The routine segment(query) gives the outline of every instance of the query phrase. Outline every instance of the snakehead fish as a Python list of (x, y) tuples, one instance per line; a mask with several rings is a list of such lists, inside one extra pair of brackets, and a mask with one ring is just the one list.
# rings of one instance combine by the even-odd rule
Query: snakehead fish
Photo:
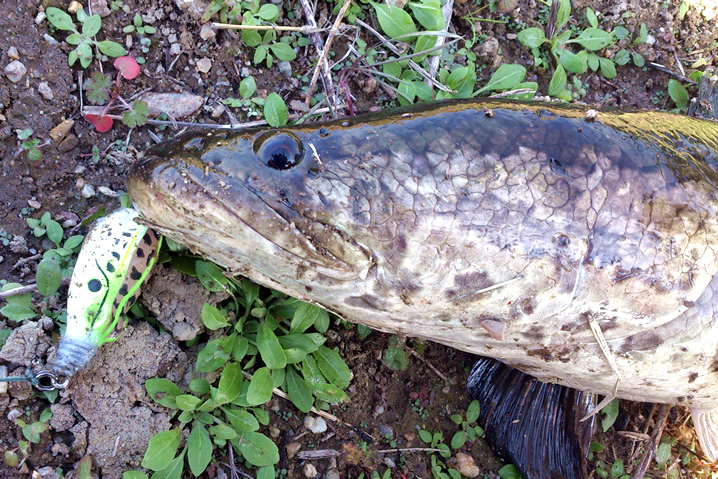
[[(705, 454), (718, 458), (718, 278), (718, 123), (658, 112), (590, 111), (551, 104), (464, 100), (430, 104), (344, 120), (274, 129), (251, 129), (236, 133), (190, 133), (156, 149), (130, 173), (127, 187), (135, 205), (150, 226), (233, 272), (322, 307), (346, 319), (384, 331), (424, 338), (500, 361), (543, 381), (603, 395), (611, 394), (618, 381), (617, 397), (689, 406)], [(530, 477), (571, 477), (572, 471), (540, 471), (557, 461), (540, 456), (524, 467)], [(474, 374), (473, 388), (500, 388), (502, 380), (485, 367)], [(539, 393), (520, 406), (541, 411)], [(585, 406), (583, 399), (562, 393), (553, 397)], [(552, 418), (526, 427), (551, 428)], [(569, 418), (563, 426), (579, 435), (578, 428)]]

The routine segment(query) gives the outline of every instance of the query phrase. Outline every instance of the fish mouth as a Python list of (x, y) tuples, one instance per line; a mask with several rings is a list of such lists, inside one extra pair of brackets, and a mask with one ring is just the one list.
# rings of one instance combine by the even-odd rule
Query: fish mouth
[[(203, 254), (218, 264), (234, 270), (256, 269), (270, 277), (277, 277), (277, 272), (285, 270), (280, 276), (299, 275), (299, 271), (314, 271), (322, 276), (342, 281), (365, 278), (374, 263), (370, 252), (335, 227), (304, 217), (282, 205), (281, 199), (271, 199), (246, 183), (246, 179), (226, 174), (215, 167), (195, 158), (169, 159), (150, 156), (134, 169), (128, 180), (128, 190), (135, 205), (146, 221), (171, 238)], [(321, 238), (317, 240), (316, 232), (321, 232)]]

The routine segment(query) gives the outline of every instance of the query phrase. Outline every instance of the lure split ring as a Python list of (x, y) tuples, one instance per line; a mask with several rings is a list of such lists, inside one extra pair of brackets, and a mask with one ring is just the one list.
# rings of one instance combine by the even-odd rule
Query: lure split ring
[[(35, 388), (41, 391), (51, 391), (61, 389), (65, 389), (69, 383), (69, 378), (65, 377), (62, 381), (60, 380), (62, 377), (55, 374), (54, 372), (46, 370), (41, 370), (35, 377), (36, 383), (34, 384)], [(49, 378), (49, 384), (46, 384), (41, 381), (45, 378)]]

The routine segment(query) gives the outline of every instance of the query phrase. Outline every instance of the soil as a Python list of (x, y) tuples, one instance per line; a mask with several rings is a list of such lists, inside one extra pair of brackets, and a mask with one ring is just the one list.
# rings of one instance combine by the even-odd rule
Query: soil
[[(67, 65), (68, 47), (64, 33), (49, 29), (48, 21), (36, 17), (49, 6), (67, 7), (63, 1), (8, 0), (0, 18), (0, 67), (11, 63), (11, 46), (28, 72), (16, 84), (0, 76), (0, 280), (31, 284), (39, 257), (31, 258), (53, 246), (48, 240), (33, 237), (24, 220), (48, 212), (67, 229), (79, 234), (87, 233), (78, 221), (105, 206), (109, 211), (120, 206), (115, 193), (124, 191), (126, 170), (157, 139), (169, 139), (175, 131), (146, 126), (131, 131), (117, 122), (111, 132), (100, 134), (80, 116), (80, 86), (99, 66), (95, 61), (86, 72)], [(88, 370), (79, 373), (52, 404), (25, 383), (12, 384), (8, 395), (0, 395), (0, 449), (14, 450), (24, 436), (12, 419), (19, 415), (29, 423), (50, 406), (54, 415), (40, 442), (31, 446), (29, 458), (19, 470), (0, 462), (0, 477), (59, 477), (57, 471), (72, 472), (82, 457), (91, 456), (93, 477), (119, 478), (123, 471), (138, 467), (151, 434), (172, 426), (165, 409), (149, 400), (142, 387), (147, 377), (165, 377), (186, 385), (197, 348), (180, 343), (202, 332), (197, 306), (209, 299), (197, 281), (170, 270), (160, 274), (161, 283), (145, 291), (144, 303), (153, 311), (162, 312), (174, 337), (141, 321), (132, 323), (118, 341), (102, 348)], [(311, 76), (316, 55), (312, 47), (300, 49), (289, 78), (251, 62), (253, 50), (244, 46), (237, 36), (224, 30), (203, 41), (197, 16), (180, 8), (184, 0), (126, 0), (130, 13), (116, 10), (103, 19), (102, 32), (109, 39), (125, 42), (122, 30), (137, 12), (157, 28), (139, 78), (122, 86), (125, 95), (145, 90), (200, 95), (205, 105), (188, 119), (206, 123), (229, 123), (231, 119), (219, 106), (222, 99), (237, 96), (241, 77), (251, 74), (257, 82), (259, 96), (275, 91), (293, 106), (300, 97), (305, 75)], [(464, 411), (469, 402), (464, 387), (472, 357), (434, 343), (421, 346), (423, 360), (412, 358), (406, 371), (393, 371), (380, 360), (390, 338), (376, 331), (362, 341), (355, 330), (336, 326), (328, 345), (337, 347), (353, 372), (349, 403), (332, 412), (377, 440), (369, 450), (399, 448), (424, 446), (417, 436), (417, 428), (443, 431), (448, 440), (456, 429), (448, 415)], [(647, 24), (649, 41), (634, 48), (646, 58), (677, 73), (702, 58), (712, 65), (718, 48), (714, 1), (692, 0), (684, 18), (679, 17), (680, 0), (574, 0), (571, 25), (585, 27), (585, 6), (601, 13), (600, 22), (606, 31), (619, 24), (637, 34), (641, 22)], [(520, 63), (527, 67), (529, 80), (539, 81), (539, 92), (547, 92), (551, 72), (535, 69), (530, 52), (516, 40), (516, 34), (548, 13), (540, 0), (521, 0), (511, 13), (490, 12), (486, 2), (456, 0), (452, 24), (457, 33), (480, 40), (474, 48), (483, 67), (479, 84), (483, 84), (501, 63)], [(675, 107), (666, 93), (669, 75), (661, 70), (629, 65), (618, 68), (618, 76), (611, 81), (591, 72), (580, 77), (587, 94), (580, 100), (591, 105), (650, 109)], [(593, 438), (607, 448), (592, 459), (592, 467), (623, 457), (630, 474), (632, 450), (640, 460), (642, 452), (640, 434), (650, 433), (651, 405), (622, 402), (620, 415), (612, 431)], [(2, 355), (16, 375), (52, 357), (58, 334), (50, 319), (28, 322), (11, 337)], [(373, 467), (382, 472), (393, 463), (392, 477), (431, 477), (429, 457), (421, 452), (373, 454)], [(304, 431), (303, 416), (288, 403), (276, 398), (272, 403), (271, 426), (280, 432), (275, 441), (283, 447)], [(367, 88), (367, 78), (353, 71), (346, 79), (358, 112), (395, 103), (390, 90)], [(301, 449), (341, 449), (362, 439), (352, 430), (330, 423), (327, 433), (300, 437)], [(495, 477), (501, 463), (481, 440), (465, 446), (485, 477)], [(684, 409), (672, 408), (667, 433), (689, 448), (696, 444)], [(42, 141), (42, 160), (33, 162), (20, 150), (16, 132), (28, 128)], [(700, 477), (712, 469), (690, 454), (691, 463), (675, 466), (679, 477)], [(59, 297), (35, 301), (45, 312), (61, 312), (67, 291), (62, 287)], [(49, 141), (51, 129), (66, 119), (75, 120), (64, 142)], [(355, 477), (370, 470), (340, 460), (336, 467), (341, 477)], [(301, 25), (304, 18), (299, 2), (285, 2), (285, 12), (295, 11), (294, 20), (280, 19), (280, 24)], [(303, 477), (304, 460), (282, 458), (289, 477)], [(207, 477), (227, 477), (226, 457), (206, 472)], [(329, 16), (333, 6), (319, 1), (316, 15), (320, 24)], [(332, 459), (311, 461), (326, 478)], [(333, 47), (338, 53), (346, 50), (346, 38), (338, 36)], [(686, 451), (676, 446), (670, 461), (681, 461)], [(207, 74), (199, 71), (202, 58), (212, 62)], [(141, 55), (136, 35), (130, 53)], [(231, 110), (240, 121), (247, 120), (245, 111)], [(0, 328), (16, 328), (18, 324), (0, 320)], [(99, 161), (92, 157), (95, 145), (100, 151)], [(429, 365), (435, 366), (447, 379), (441, 379)], [(613, 46), (605, 55), (611, 57), (620, 46)]]

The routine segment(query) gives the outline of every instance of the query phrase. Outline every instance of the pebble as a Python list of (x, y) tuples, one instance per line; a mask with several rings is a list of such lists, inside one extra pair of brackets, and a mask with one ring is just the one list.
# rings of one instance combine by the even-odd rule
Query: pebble
[[(35, 471), (38, 474), (40, 478), (45, 479), (59, 479), (60, 477), (57, 471), (53, 467), (49, 466), (45, 466), (40, 468)], [(35, 474), (33, 472), (33, 477)]]
[(200, 34), (199, 32), (200, 38), (205, 41), (216, 38), (216, 33), (209, 23), (206, 23), (201, 26)]
[(275, 439), (278, 438), (281, 432), (277, 427), (272, 426), (269, 428), (270, 436)]
[(109, 197), (116, 198), (120, 196), (119, 193), (116, 192), (109, 188), (105, 186), (99, 186), (97, 189), (99, 193)]
[(76, 0), (72, 0), (69, 5), (67, 9), (70, 14), (76, 14), (78, 10), (82, 8), (83, 7), (81, 3)]
[(4, 73), (11, 82), (16, 83), (22, 80), (26, 73), (27, 73), (27, 69), (24, 64), (17, 60), (15, 60), (6, 65), (4, 69)]
[(206, 58), (203, 58), (198, 61), (197, 62), (196, 66), (198, 71), (202, 73), (208, 73), (212, 67), (212, 63), (210, 59)]
[(278, 68), (280, 73), (284, 76), (288, 78), (292, 77), (292, 70), (291, 65), (289, 61), (282, 61), (278, 62)]
[(340, 475), (338, 471), (335, 469), (331, 469), (327, 471), (326, 470), (325, 476), (324, 474), (325, 479), (340, 479)]
[(250, 75), (250, 71), (248, 67), (242, 67), (240, 71), (240, 76), (243, 78), (247, 77)]
[(200, 109), (204, 102), (204, 98), (198, 95), (194, 95), (186, 93), (161, 93), (149, 92), (142, 95), (141, 99), (147, 103), (148, 108), (152, 115), (156, 116), (165, 113), (171, 118), (182, 118), (193, 114)]
[(46, 19), (46, 13), (43, 11), (40, 12), (39, 11), (35, 18), (35, 23), (39, 25), (40, 24)]
[(93, 186), (89, 184), (85, 184), (82, 188), (81, 193), (82, 197), (87, 199), (92, 197), (96, 194), (95, 190)]
[(461, 475), (468, 478), (473, 478), (477, 477), (480, 473), (479, 467), (475, 463), (473, 457), (464, 453), (460, 452), (456, 454), (456, 468)]
[(648, 34), (646, 38), (645, 43), (649, 45), (654, 45), (656, 42), (656, 38), (652, 35)]
[(75, 168), (74, 173), (77, 174), (82, 174), (85, 172), (86, 168), (86, 167), (82, 165), (79, 165)]
[(390, 468), (395, 468), (396, 466), (396, 464), (394, 460), (389, 457), (385, 457), (383, 462), (384, 462), (385, 465)]
[(48, 34), (46, 33), (44, 34), (43, 35), (43, 39), (52, 45), (57, 45), (59, 44), (58, 40), (57, 40)]
[(50, 101), (54, 99), (54, 95), (52, 91), (47, 82), (41, 82), (38, 86), (38, 91), (46, 100)]
[(170, 54), (173, 56), (179, 55), (182, 51), (182, 46), (178, 43), (172, 43), (170, 47)]
[(304, 420), (304, 426), (313, 433), (317, 434), (325, 432), (327, 429), (327, 425), (324, 419), (320, 417), (306, 416)]
[[(8, 382), (0, 382), (0, 394), (7, 394), (8, 388)], [(0, 366), (0, 377), (4, 378), (8, 376), (8, 371), (6, 366)], [(0, 264), (4, 259), (1, 255), (0, 258)]]
[(220, 104), (217, 104), (212, 110), (211, 116), (216, 119), (217, 118), (221, 117), (225, 110), (224, 105)]
[(53, 142), (58, 143), (63, 140), (70, 131), (74, 125), (74, 120), (70, 119), (66, 119), (57, 125), (50, 131), (49, 135)]
[(13, 46), (9, 48), (8, 47), (7, 53), (8, 57), (13, 60), (19, 60), (20, 56), (17, 48)]
[(28, 205), (36, 210), (41, 208), (41, 203), (35, 199), (28, 200)]
[(379, 426), (379, 430), (382, 437), (393, 437), (393, 430), (388, 426), (382, 424), (380, 425)]
[(308, 463), (306, 463), (303, 469), (304, 476), (310, 479), (314, 478), (318, 475), (316, 468), (313, 464)]
[(56, 442), (56, 443), (52, 445), (51, 450), (52, 455), (55, 456), (59, 455), (64, 456), (69, 455), (70, 451), (69, 447), (65, 444), (60, 442)]
[(295, 441), (288, 444), (287, 444), (286, 448), (287, 454), (287, 458), (290, 460), (294, 458), (297, 453), (298, 453), (302, 446), (303, 445), (299, 442)]
[(57, 147), (58, 151), (62, 153), (68, 152), (75, 148), (79, 144), (79, 140), (74, 134), (70, 133)]
[(13, 409), (11, 410), (10, 410), (7, 416), (8, 421), (13, 422), (17, 418), (21, 416), (22, 416), (23, 412), (21, 410), (17, 409)]
[(107, 0), (90, 0), (90, 4), (92, 12), (98, 14), (102, 17), (110, 16), (111, 10), (108, 5)]

